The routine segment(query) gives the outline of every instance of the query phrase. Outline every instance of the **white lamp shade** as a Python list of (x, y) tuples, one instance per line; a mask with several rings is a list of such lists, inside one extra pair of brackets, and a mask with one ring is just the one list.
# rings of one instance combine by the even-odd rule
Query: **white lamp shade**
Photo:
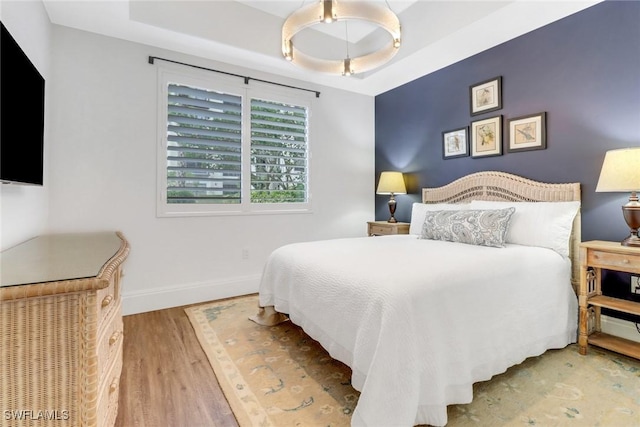
[(598, 183), (596, 188), (596, 192), (632, 192), (640, 190), (640, 148), (626, 148), (607, 151), (603, 163)]
[(406, 194), (406, 189), (404, 180), (402, 172), (393, 172), (387, 171), (381, 173), (376, 193), (379, 194)]

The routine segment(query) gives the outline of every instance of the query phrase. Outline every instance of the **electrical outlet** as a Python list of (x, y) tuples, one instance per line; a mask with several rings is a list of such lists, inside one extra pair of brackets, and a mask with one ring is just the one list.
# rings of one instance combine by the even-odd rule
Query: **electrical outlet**
[(631, 279), (631, 293), (634, 294), (640, 295), (640, 276), (633, 276), (632, 274)]
[(248, 260), (249, 258), (249, 249), (247, 248), (243, 248), (241, 253), (242, 259), (243, 260)]

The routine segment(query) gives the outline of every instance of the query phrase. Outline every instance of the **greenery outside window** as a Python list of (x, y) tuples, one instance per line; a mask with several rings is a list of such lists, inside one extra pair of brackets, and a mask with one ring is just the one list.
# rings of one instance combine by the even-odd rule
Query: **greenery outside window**
[(293, 99), (290, 93), (284, 94), (212, 79), (203, 80), (189, 76), (160, 71), (160, 88), (159, 129), (161, 141), (158, 157), (158, 216), (178, 216), (243, 213), (303, 212), (310, 211), (309, 170), (309, 100), (303, 97)]
[(307, 199), (307, 108), (259, 99), (251, 99), (251, 203), (305, 203)]

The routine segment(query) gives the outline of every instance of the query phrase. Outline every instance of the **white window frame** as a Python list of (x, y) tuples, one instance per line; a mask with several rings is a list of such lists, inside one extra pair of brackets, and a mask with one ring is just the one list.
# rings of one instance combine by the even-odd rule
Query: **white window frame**
[[(312, 213), (311, 196), (311, 146), (310, 141), (311, 127), (311, 113), (313, 100), (309, 94), (286, 88), (276, 88), (250, 79), (249, 84), (244, 84), (235, 77), (213, 75), (199, 70), (176, 70), (172, 65), (158, 67), (158, 138), (157, 161), (157, 217), (164, 217), (269, 214)], [(237, 204), (167, 204), (167, 145), (168, 87), (169, 83), (183, 84), (209, 90), (220, 91), (241, 97), (242, 101), (242, 183), (241, 202)], [(307, 201), (302, 203), (251, 203), (251, 99), (260, 99), (295, 105), (307, 108)]]

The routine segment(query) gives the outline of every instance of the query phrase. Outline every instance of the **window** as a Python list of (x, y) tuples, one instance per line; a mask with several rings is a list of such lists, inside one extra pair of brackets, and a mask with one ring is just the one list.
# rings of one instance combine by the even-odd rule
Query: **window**
[(168, 85), (166, 167), (167, 174), (166, 199), (168, 204), (190, 203), (199, 204), (237, 204), (241, 202), (241, 138), (242, 116), (241, 112), (242, 98), (238, 96), (172, 83)]
[(251, 203), (280, 203), (284, 202), (303, 203), (307, 201), (307, 109), (303, 107), (258, 99), (251, 99)]
[(309, 211), (309, 102), (302, 97), (295, 99), (288, 96), (245, 86), (234, 85), (214, 79), (201, 80), (188, 76), (161, 72), (161, 104), (159, 109), (161, 142), (158, 158), (158, 215), (163, 216), (202, 215), (222, 213), (297, 212)]

